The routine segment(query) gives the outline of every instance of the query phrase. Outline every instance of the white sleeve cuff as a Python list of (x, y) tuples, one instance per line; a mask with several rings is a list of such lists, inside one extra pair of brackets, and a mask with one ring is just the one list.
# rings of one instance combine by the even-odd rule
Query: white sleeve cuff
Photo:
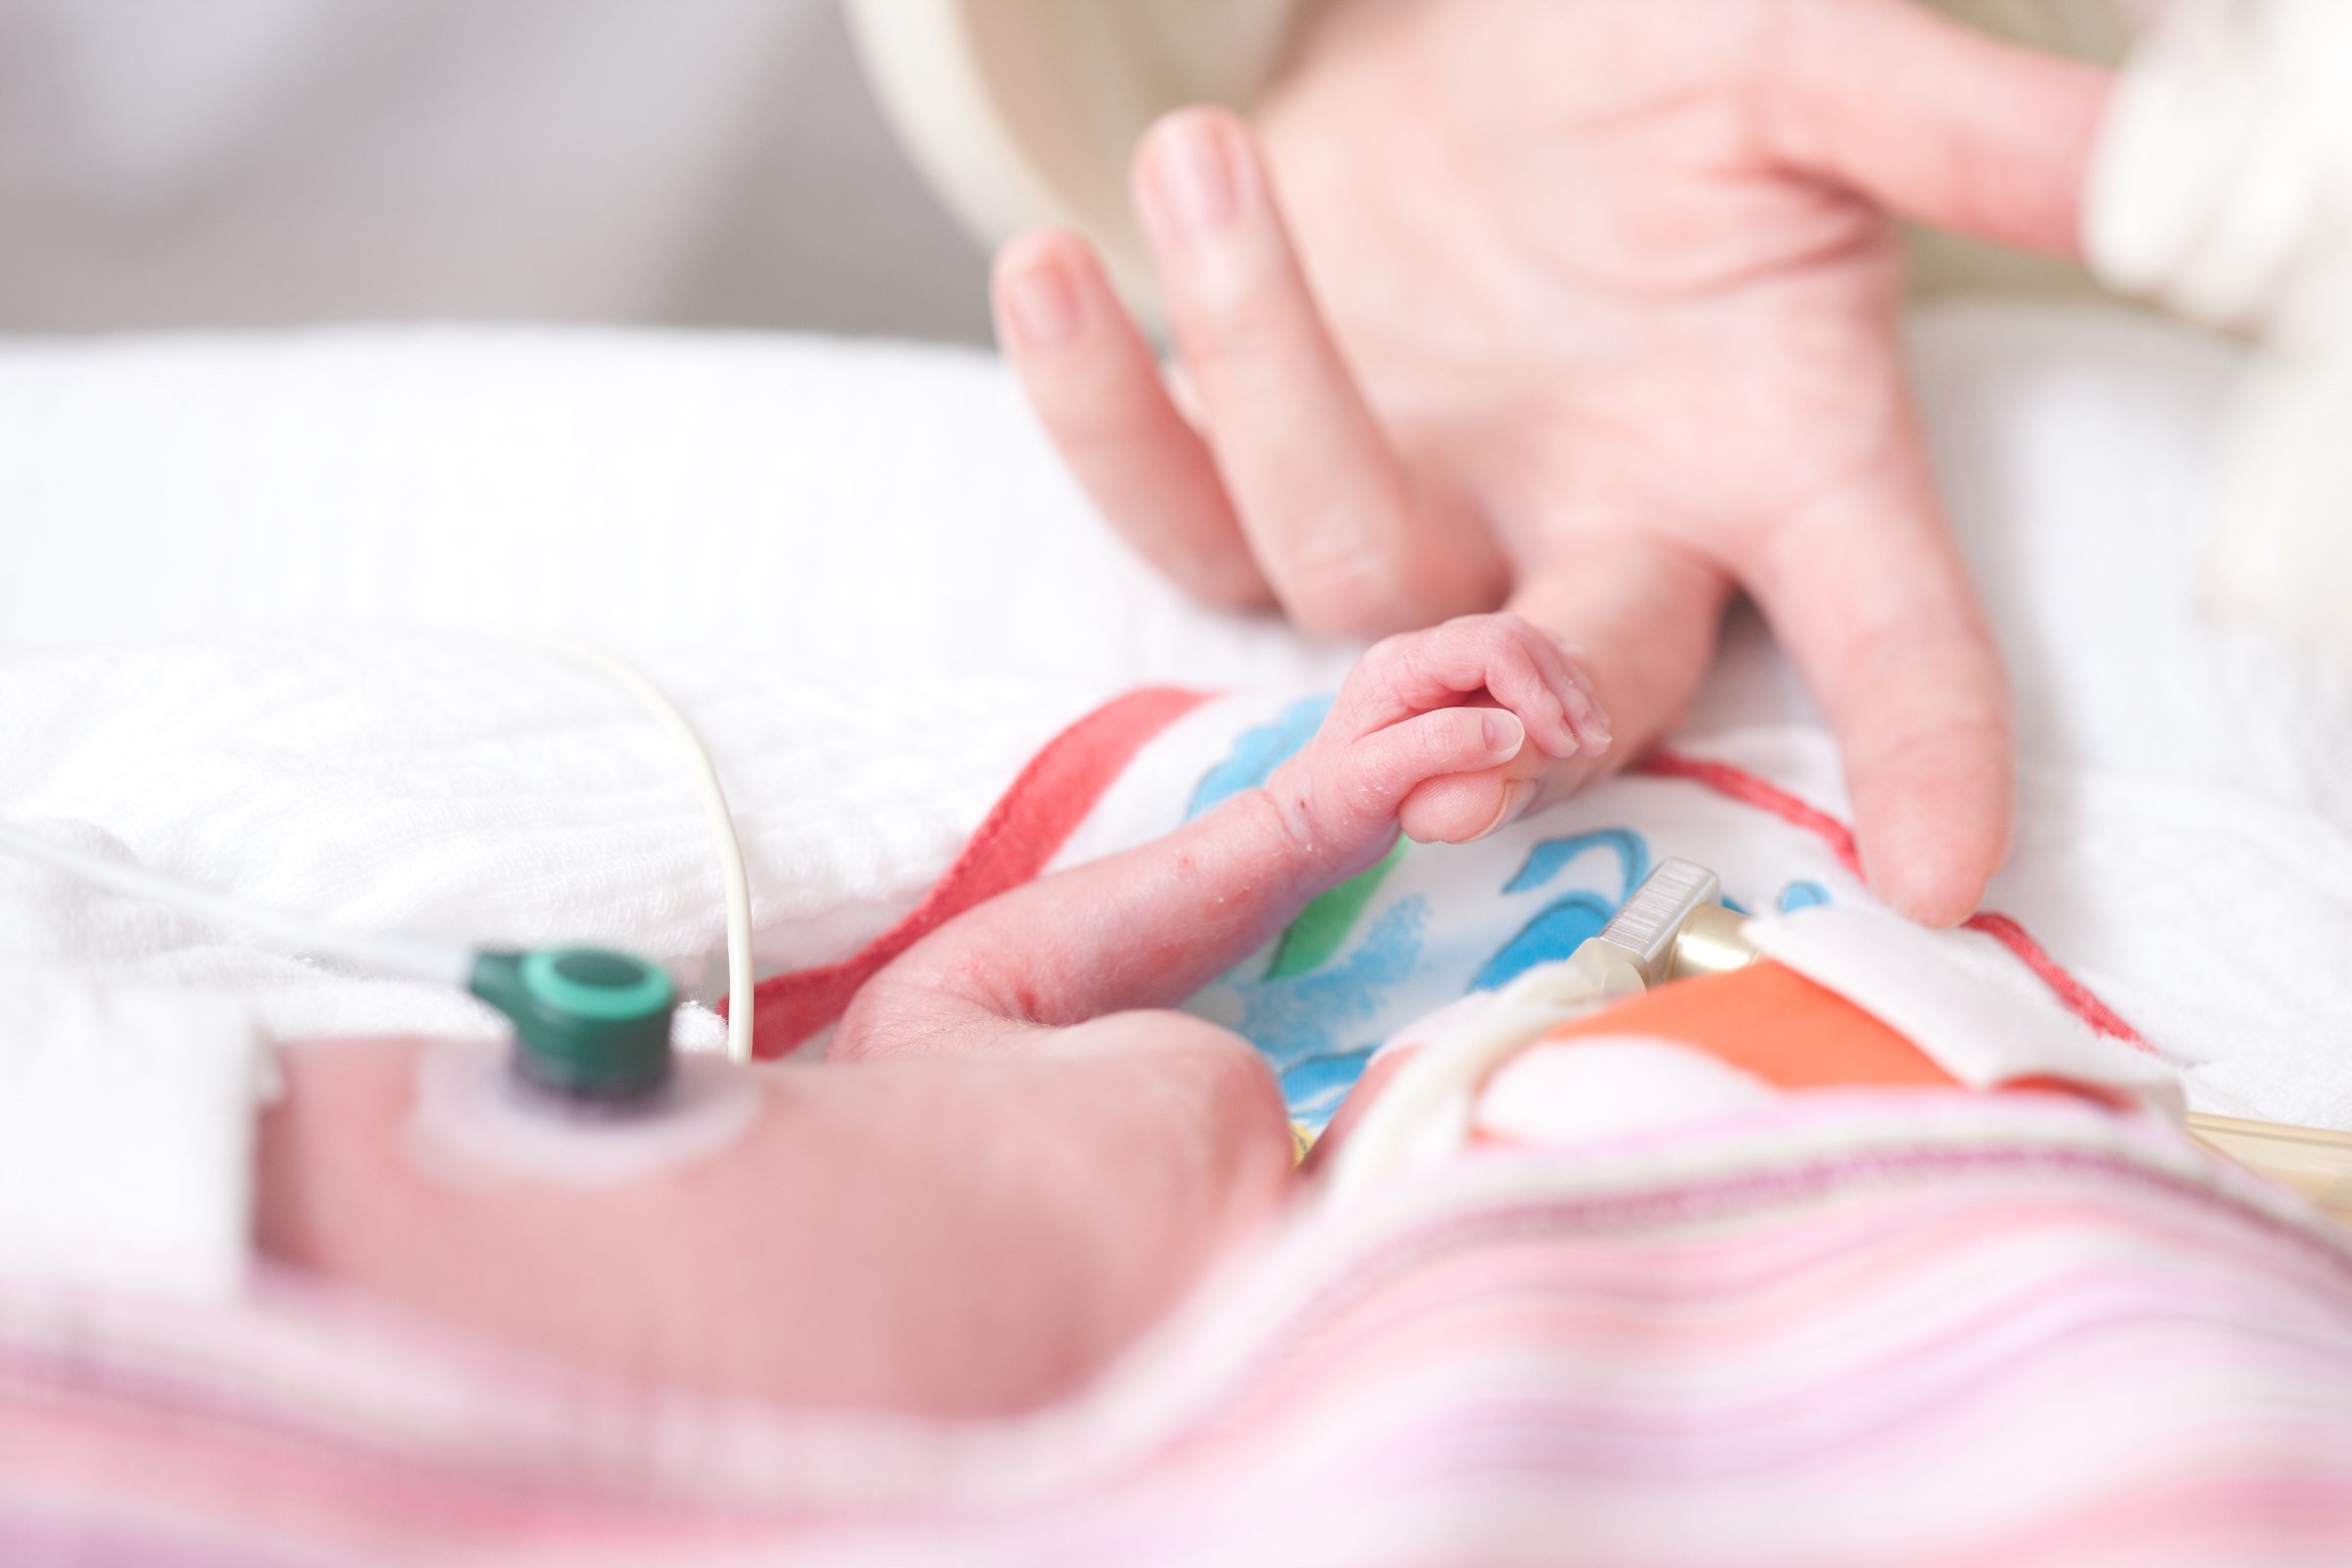
[(1247, 108), (1269, 77), (1304, 0), (847, 0), (854, 37), (875, 92), (908, 153), (952, 210), (988, 245), (1042, 222), (1077, 227), (1097, 245), (1123, 295), (1141, 305), (1154, 294), (1127, 195), (1126, 164), (1141, 133), (1159, 116), (1188, 103), (1213, 102)]

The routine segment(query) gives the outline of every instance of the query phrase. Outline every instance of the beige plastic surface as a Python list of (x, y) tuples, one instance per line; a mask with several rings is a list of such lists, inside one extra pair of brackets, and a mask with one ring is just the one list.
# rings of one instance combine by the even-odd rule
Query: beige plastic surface
[(2306, 1197), (2339, 1222), (2352, 1224), (2352, 1134), (2204, 1114), (2192, 1114), (2186, 1118), (2188, 1131), (2208, 1148)]

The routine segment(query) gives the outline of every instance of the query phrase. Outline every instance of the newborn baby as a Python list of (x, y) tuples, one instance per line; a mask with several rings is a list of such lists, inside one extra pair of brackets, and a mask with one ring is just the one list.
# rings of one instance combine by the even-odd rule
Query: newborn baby
[(955, 1415), (1018, 1410), (1062, 1395), (1133, 1340), (1291, 1192), (1295, 1148), (1281, 1096), (1259, 1053), (1233, 1032), (1172, 1008), (1267, 941), (1315, 896), (1377, 863), (1399, 837), (1464, 843), (1513, 819), (1552, 765), (1604, 751), (1609, 730), (1589, 683), (1562, 647), (1517, 616), (1489, 614), (1387, 640), (1364, 655), (1311, 742), (1270, 776), (1164, 838), (1006, 893), (940, 929), (864, 986), (832, 1041), (829, 1064), (757, 1068), (763, 1103), (752, 1129), (710, 1159), (621, 1187), (587, 1191), (416, 1160), (408, 1144), (419, 1042), (318, 1044), (286, 1053), (287, 1095), (264, 1117), (258, 1228), (264, 1253), (471, 1329), (626, 1376), (786, 1399)]

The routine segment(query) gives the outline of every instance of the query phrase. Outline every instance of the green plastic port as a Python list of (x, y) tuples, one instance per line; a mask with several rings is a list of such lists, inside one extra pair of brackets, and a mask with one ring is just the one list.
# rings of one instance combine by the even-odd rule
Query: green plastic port
[(612, 950), (579, 947), (526, 952), (485, 952), (478, 955), (468, 982), (470, 991), (509, 1017), (516, 1030), (515, 1071), (532, 1084), (571, 1097), (608, 1102), (632, 1100), (655, 1092), (666, 1082), (671, 1068), (670, 1029), (676, 992), (666, 972), (642, 958)]

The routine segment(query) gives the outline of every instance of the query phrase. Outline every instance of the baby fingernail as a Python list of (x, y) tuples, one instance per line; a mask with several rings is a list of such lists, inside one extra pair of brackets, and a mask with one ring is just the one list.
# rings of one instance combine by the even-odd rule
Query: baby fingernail
[(1531, 799), (1535, 788), (1534, 780), (1519, 780), (1505, 786), (1497, 812), (1492, 821), (1466, 842), (1475, 842), (1495, 833), (1515, 819)]
[(1502, 710), (1491, 710), (1486, 712), (1482, 720), (1482, 737), (1490, 754), (1497, 756), (1514, 755), (1526, 739), (1524, 725), (1514, 714)]
[(1079, 307), (1076, 292), (1058, 257), (1046, 253), (1019, 263), (1008, 271), (1005, 288), (1007, 308), (1021, 340), (1032, 347), (1053, 349), (1076, 337), (1079, 321)]
[(1572, 716), (1581, 750), (1592, 752), (1605, 747), (1612, 738), (1609, 722), (1605, 713), (1594, 699), (1580, 689), (1573, 689), (1567, 705)]

